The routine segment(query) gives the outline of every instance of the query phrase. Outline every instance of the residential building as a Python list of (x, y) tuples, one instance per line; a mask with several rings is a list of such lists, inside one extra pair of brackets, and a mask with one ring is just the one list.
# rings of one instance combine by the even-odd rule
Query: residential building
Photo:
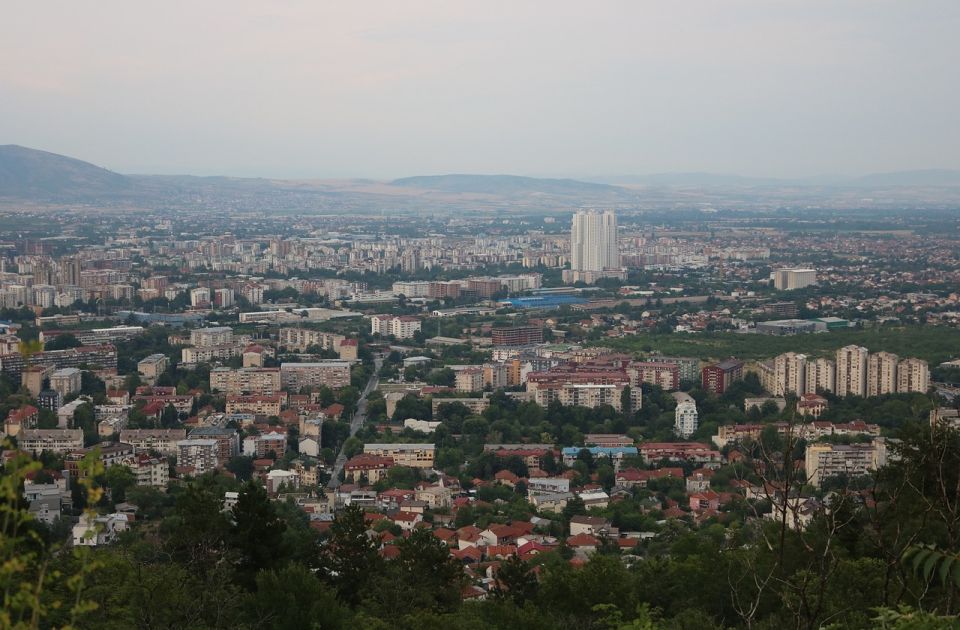
[(161, 353), (157, 353), (148, 356), (138, 362), (137, 366), (137, 370), (141, 377), (150, 385), (155, 385), (159, 376), (167, 370), (169, 366), (169, 360), (167, 356)]
[(701, 379), (700, 359), (693, 357), (676, 357), (656, 355), (648, 359), (652, 362), (673, 364), (679, 367), (679, 375), (681, 382), (691, 382)]
[(930, 385), (928, 362), (915, 358), (909, 358), (900, 361), (897, 370), (897, 392), (904, 393), (909, 393), (913, 392), (922, 393), (926, 393)]
[(231, 344), (188, 347), (181, 349), (181, 363), (192, 365), (222, 361), (228, 361), (231, 357), (243, 355), (244, 345), (231, 343)]
[(318, 388), (325, 386), (335, 389), (350, 385), (350, 363), (342, 360), (327, 360), (318, 362), (306, 363), (282, 363), (280, 368), (281, 374), (281, 384), (283, 388), (296, 392), (305, 387), (310, 388)]
[(282, 404), (282, 397), (276, 393), (272, 395), (230, 395), (226, 397), (225, 411), (229, 414), (240, 413), (249, 413), (264, 416), (279, 416)]
[(175, 455), (177, 451), (177, 443), (186, 439), (186, 429), (123, 429), (120, 433), (120, 441), (131, 445), (138, 451), (154, 451), (166, 455)]
[(117, 513), (100, 516), (95, 516), (85, 513), (80, 516), (79, 522), (72, 529), (72, 538), (74, 547), (87, 546), (100, 546), (113, 543), (121, 532), (126, 531), (129, 526), (129, 517), (125, 514)]
[(218, 456), (219, 445), (216, 439), (188, 439), (177, 442), (177, 468), (190, 469), (190, 473), (197, 476), (215, 470), (218, 465)]
[(250, 367), (237, 369), (218, 367), (210, 370), (210, 390), (229, 395), (273, 395), (281, 389), (281, 368)]
[[(608, 404), (618, 411), (622, 411), (623, 393), (630, 383), (629, 377), (624, 370), (598, 370), (562, 367), (543, 372), (534, 372), (527, 375), (527, 391), (532, 393), (536, 404), (546, 407), (553, 401), (557, 401), (566, 406), (583, 406), (593, 408)], [(630, 404), (632, 409), (639, 409), (642, 393), (640, 388), (630, 388), (631, 396)]]
[(572, 222), (570, 248), (571, 272), (568, 279), (573, 282), (581, 281), (591, 283), (604, 276), (604, 272), (619, 271), (620, 265), (616, 214), (611, 210), (600, 213), (593, 211), (580, 211), (574, 214)]
[(39, 409), (31, 405), (26, 406), (11, 410), (4, 422), (4, 435), (11, 437), (16, 437), (24, 430), (36, 428), (39, 418)]
[(822, 413), (828, 408), (828, 403), (827, 399), (817, 394), (807, 393), (801, 395), (797, 403), (797, 413), (804, 417), (809, 416), (815, 418), (819, 418)]
[(138, 454), (133, 459), (130, 466), (136, 477), (137, 485), (164, 488), (168, 485), (169, 479), (169, 466), (166, 458), (154, 457), (144, 454)]
[(626, 370), (630, 377), (631, 387), (638, 388), (644, 383), (658, 386), (667, 391), (679, 389), (680, 385), (680, 366), (675, 363), (667, 362), (644, 361), (630, 363)]
[(483, 369), (480, 367), (469, 367), (467, 368), (458, 370), (455, 375), (455, 387), (458, 392), (475, 392), (483, 390)]
[(435, 449), (434, 444), (408, 444), (404, 443), (384, 444), (371, 443), (364, 445), (364, 454), (393, 458), (395, 465), (417, 468), (433, 468)]
[(898, 390), (897, 369), (899, 358), (896, 354), (885, 352), (878, 352), (868, 355), (867, 390), (867, 396), (876, 396), (894, 393)]
[(395, 466), (394, 458), (375, 455), (360, 454), (346, 461), (344, 465), (345, 478), (351, 482), (359, 484), (365, 478), (368, 484), (374, 484), (384, 477), (389, 469)]
[(494, 390), (509, 386), (509, 371), (508, 366), (504, 363), (488, 363), (483, 365), (482, 371), (482, 380), (484, 388), (488, 387)]
[(421, 319), (410, 316), (372, 315), (370, 319), (371, 323), (371, 334), (375, 335), (388, 336), (392, 335), (397, 339), (406, 339), (413, 338), (416, 332), (421, 331)]
[(340, 344), (347, 338), (343, 335), (308, 329), (290, 327), (292, 328), (281, 328), (279, 332), (279, 343), (289, 350), (304, 352), (309, 348), (315, 346), (327, 350), (337, 350)]
[(83, 448), (83, 431), (79, 429), (21, 429), (18, 435), (18, 444), (20, 449), (37, 455), (44, 451), (56, 453), (64, 453)]
[(525, 325), (520, 326), (500, 327), (494, 327), (491, 331), (493, 346), (528, 346), (543, 343), (543, 326)]
[(219, 427), (209, 426), (207, 427), (198, 427), (191, 430), (188, 436), (188, 440), (212, 440), (216, 442), (216, 457), (218, 465), (224, 465), (228, 462), (230, 458), (239, 454), (239, 433), (236, 429), (228, 427)]
[(815, 269), (807, 268), (785, 268), (776, 270), (771, 273), (774, 286), (777, 290), (793, 290), (803, 288), (817, 282), (817, 273)]
[(799, 395), (805, 391), (806, 362), (806, 355), (788, 352), (777, 356), (774, 360), (774, 389), (770, 392), (775, 396), (784, 396), (788, 394)]
[(705, 443), (697, 442), (647, 442), (640, 445), (639, 450), (640, 455), (644, 462), (650, 464), (661, 460), (678, 461), (687, 461), (712, 467), (720, 466), (721, 454)]
[(681, 438), (687, 439), (695, 433), (698, 427), (698, 411), (694, 399), (686, 393), (680, 392), (675, 392), (673, 396), (677, 404), (675, 411), (675, 418), (674, 433)]
[(56, 368), (40, 366), (26, 366), (21, 373), (21, 385), (28, 390), (32, 397), (37, 397), (43, 390), (48, 388), (49, 380)]
[[(192, 345), (202, 347), (227, 345), (234, 343), (233, 329), (224, 325), (220, 327), (208, 327), (191, 330), (190, 335), (190, 342)], [(209, 303), (209, 294), (207, 300)]]
[(833, 393), (836, 388), (836, 365), (833, 360), (826, 358), (817, 358), (806, 362), (805, 386), (804, 393)]
[(565, 466), (572, 466), (576, 461), (582, 450), (586, 450), (596, 459), (603, 457), (609, 458), (614, 468), (615, 472), (619, 471), (621, 463), (625, 457), (635, 456), (639, 453), (637, 447), (632, 446), (618, 447), (576, 447), (571, 447), (563, 448), (561, 452)]
[(51, 389), (59, 393), (62, 397), (66, 397), (81, 390), (82, 382), (82, 375), (81, 370), (74, 368), (62, 368), (51, 373), (49, 377), (49, 385)]
[(701, 372), (702, 378), (702, 386), (705, 390), (719, 395), (724, 393), (731, 383), (742, 378), (744, 365), (742, 361), (730, 358), (715, 364), (709, 365), (704, 367)]
[(876, 438), (869, 444), (837, 444), (815, 443), (808, 444), (805, 456), (805, 467), (808, 484), (818, 487), (827, 478), (842, 474), (851, 477), (865, 475), (885, 465), (887, 460), (886, 444), (883, 438)]
[(190, 293), (190, 301), (192, 307), (209, 307), (211, 303), (211, 292), (209, 288), (203, 287), (199, 287), (191, 290)]
[(836, 395), (841, 396), (867, 396), (868, 348), (850, 345), (838, 350), (836, 354)]

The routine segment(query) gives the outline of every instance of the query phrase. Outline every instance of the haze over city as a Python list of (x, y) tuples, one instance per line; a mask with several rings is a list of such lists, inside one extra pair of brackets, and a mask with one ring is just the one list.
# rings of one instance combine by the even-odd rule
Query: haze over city
[(960, 92), (960, 3), (933, 1), (718, 0), (605, 2), (124, 2), (9, 2), (0, 20), (0, 630), (92, 629), (341, 630), (771, 630), (956, 630), (960, 611)]
[(212, 2), (26, 2), (7, 5), (0, 26), (0, 138), (8, 142), (78, 157), (118, 172), (295, 178), (394, 177), (447, 173), (502, 173), (587, 179), (691, 171), (792, 178), (934, 168), (960, 169), (960, 125), (955, 124), (960, 92), (956, 77), (960, 7), (956, 2), (699, 0), (687, 2), (488, 2), (472, 5), (444, 2), (286, 3)]

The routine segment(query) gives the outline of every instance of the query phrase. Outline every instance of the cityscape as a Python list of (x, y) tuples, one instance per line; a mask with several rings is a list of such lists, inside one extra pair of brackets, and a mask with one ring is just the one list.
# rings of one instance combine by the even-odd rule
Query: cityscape
[[(518, 138), (497, 160), (522, 175), (465, 174), (463, 154), (432, 141), (450, 131), (439, 93), (415, 95), (437, 121), (423, 130), (423, 148), (395, 158), (392, 147), (354, 163), (355, 149), (343, 142), (341, 163), (299, 153), (287, 126), (303, 125), (298, 104), (255, 124), (238, 98), (234, 124), (290, 143), (291, 156), (249, 163), (246, 149), (204, 148), (205, 133), (189, 143), (197, 154), (166, 162), (174, 138), (190, 128), (173, 107), (156, 121), (162, 130), (88, 146), (93, 161), (109, 155), (117, 170), (89, 163), (67, 134), (59, 145), (17, 107), (0, 105), (2, 136), (25, 143), (0, 145), (0, 485), (3, 495), (0, 628), (569, 628), (677, 630), (708, 628), (955, 628), (960, 608), (960, 169), (959, 157), (934, 134), (922, 162), (894, 139), (871, 160), (853, 161), (841, 142), (802, 169), (803, 143), (778, 166), (759, 153), (750, 158), (757, 176), (720, 175), (728, 161), (675, 168), (669, 144), (650, 137), (665, 166), (639, 161), (633, 177), (615, 160), (625, 128), (600, 128), (611, 150), (591, 167), (547, 149), (526, 169), (513, 166), (527, 150), (509, 115), (483, 131)], [(496, 62), (459, 47), (479, 35), (450, 7), (409, 10), (434, 27), (407, 41), (412, 18), (339, 11), (358, 33), (318, 44), (297, 25), (326, 23), (318, 9), (295, 4), (262, 12), (245, 7), (224, 20), (224, 42), (253, 33), (276, 46), (340, 52), (357, 37), (361, 48), (446, 69), (443, 53), (466, 74), (493, 69), (513, 76), (508, 54)], [(361, 54), (328, 79), (350, 93), (405, 102), (414, 95), (386, 89), (397, 79)], [(130, 67), (160, 76), (183, 61), (153, 54), (152, 38), (130, 50), (132, 66), (101, 70), (118, 96)], [(935, 45), (956, 53), (956, 41), (936, 19), (960, 20), (955, 8), (922, 2), (913, 9)], [(202, 68), (223, 70), (217, 51), (198, 47), (203, 35), (184, 25), (187, 48)], [(671, 15), (671, 33), (682, 38), (673, 10), (610, 6), (632, 20)], [(594, 47), (628, 31), (606, 19), (587, 29)], [(896, 32), (903, 8), (881, 5), (874, 26)], [(775, 21), (784, 34), (817, 11), (797, 6)], [(739, 26), (775, 9), (750, 2), (730, 16)], [(595, 14), (572, 2), (569, 15), (543, 17), (566, 28)], [(266, 83), (293, 95), (299, 82), (275, 66)], [(46, 9), (22, 8), (17, 23), (35, 34)], [(154, 143), (156, 169), (130, 155), (141, 141)], [(344, 110), (340, 120), (364, 149), (369, 138)], [(13, 91), (35, 98), (33, 83), (11, 71)], [(622, 114), (613, 106), (583, 119), (586, 128)], [(703, 85), (716, 85), (699, 63), (685, 68)], [(614, 86), (590, 53), (598, 88)], [(381, 131), (375, 142), (405, 144), (406, 135)], [(729, 165), (746, 159), (746, 149), (730, 144)], [(505, 17), (491, 6), (471, 17), (485, 21)], [(515, 19), (530, 26), (540, 18), (523, 6)], [(558, 34), (529, 35), (551, 50)], [(498, 30), (499, 42), (512, 50), (514, 32)], [(189, 19), (174, 7), (156, 19)], [(642, 58), (632, 42), (617, 54)], [(800, 51), (765, 42), (782, 56)], [(840, 2), (857, 19), (865, 8)], [(464, 86), (446, 73), (442, 85)]]

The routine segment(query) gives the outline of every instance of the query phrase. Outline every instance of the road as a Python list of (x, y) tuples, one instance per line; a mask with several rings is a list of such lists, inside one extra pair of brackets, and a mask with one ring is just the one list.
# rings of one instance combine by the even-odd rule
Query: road
[[(382, 358), (374, 358), (375, 366), (374, 371), (362, 393), (357, 405), (357, 409), (352, 418), (350, 424), (350, 437), (353, 437), (363, 425), (366, 419), (367, 398), (371, 393), (377, 389), (379, 382), (379, 372), (383, 362)], [(330, 480), (326, 487), (333, 489), (337, 488), (340, 484), (339, 476), (347, 459), (343, 445), (342, 445), (335, 462)]]

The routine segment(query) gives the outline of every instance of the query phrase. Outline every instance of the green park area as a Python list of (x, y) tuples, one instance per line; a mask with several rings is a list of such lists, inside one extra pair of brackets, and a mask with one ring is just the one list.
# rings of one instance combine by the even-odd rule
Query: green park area
[(916, 357), (928, 361), (932, 368), (940, 363), (960, 356), (960, 329), (937, 326), (894, 326), (886, 325), (832, 331), (823, 333), (776, 336), (731, 332), (679, 333), (664, 334), (660, 333), (641, 334), (629, 337), (603, 340), (601, 344), (626, 352), (637, 354), (658, 353), (669, 356), (687, 356), (710, 360), (733, 356), (743, 360), (754, 360), (770, 358), (782, 353), (792, 351), (816, 357), (831, 355), (835, 350), (850, 344), (864, 346), (872, 352), (887, 351), (903, 357)]

